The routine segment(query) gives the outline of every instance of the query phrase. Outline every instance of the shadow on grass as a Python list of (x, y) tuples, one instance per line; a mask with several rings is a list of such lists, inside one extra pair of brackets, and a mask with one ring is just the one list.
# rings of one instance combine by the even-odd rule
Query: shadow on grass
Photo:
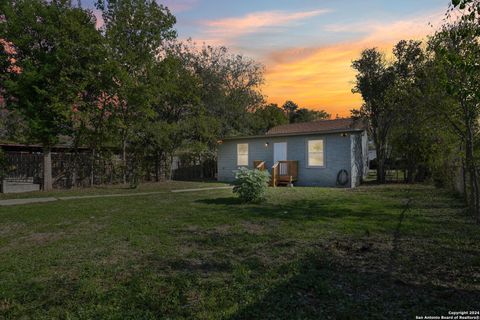
[[(284, 203), (281, 199), (275, 197), (264, 203), (252, 204), (244, 204), (235, 196), (201, 199), (194, 202), (210, 206), (209, 210), (228, 211), (228, 215), (233, 215), (237, 218), (252, 219), (272, 218), (287, 221), (319, 221), (332, 222), (339, 219), (348, 218), (350, 225), (356, 221), (363, 225), (362, 228), (369, 225), (378, 227), (382, 229), (394, 230), (397, 223), (398, 216), (402, 211), (407, 199), (413, 199), (411, 206), (414, 211), (410, 213), (407, 226), (405, 231), (432, 230), (442, 227), (447, 218), (449, 223), (462, 228), (465, 222), (464, 204), (446, 190), (427, 188), (426, 186), (397, 185), (393, 186), (385, 186), (361, 188), (349, 190), (345, 193), (341, 193), (341, 197), (331, 198), (319, 192), (318, 196), (314, 195), (299, 196), (305, 199), (298, 199), (287, 198)], [(441, 212), (433, 209), (449, 209), (446, 219), (440, 219)], [(458, 211), (456, 216), (451, 214), (452, 209)]]
[(332, 201), (328, 199), (308, 200), (299, 200), (289, 201), (282, 204), (268, 202), (247, 204), (243, 203), (236, 197), (222, 197), (220, 198), (210, 198), (197, 200), (196, 203), (212, 206), (213, 205), (217, 206), (214, 210), (227, 211), (238, 218), (250, 219), (278, 219), (286, 221), (317, 221), (346, 218), (361, 219), (363, 223), (367, 223), (371, 222), (377, 224), (386, 223), (393, 226), (397, 215), (403, 207), (403, 203), (384, 204), (368, 203), (360, 204), (353, 200), (346, 198), (339, 201)]
[(324, 255), (310, 255), (301, 262), (295, 275), (288, 280), (272, 288), (260, 299), (249, 305), (245, 306), (228, 319), (380, 319), (414, 319), (416, 315), (448, 315), (448, 311), (455, 310), (476, 310), (480, 294), (479, 290), (470, 291), (453, 288), (436, 286), (432, 284), (420, 284), (407, 283), (395, 278), (384, 272), (378, 271), (368, 271), (357, 268), (346, 267)]
[(196, 201), (197, 203), (201, 203), (209, 205), (240, 205), (245, 204), (237, 197), (224, 197), (220, 198), (213, 198), (201, 199)]

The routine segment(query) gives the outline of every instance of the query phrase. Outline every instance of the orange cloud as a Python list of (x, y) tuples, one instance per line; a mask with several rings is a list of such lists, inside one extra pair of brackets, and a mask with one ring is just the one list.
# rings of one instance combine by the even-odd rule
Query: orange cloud
[(433, 31), (428, 23), (440, 23), (443, 13), (438, 13), (428, 16), (382, 24), (375, 22), (367, 22), (349, 25), (333, 25), (325, 26), (328, 32), (354, 32), (358, 30), (366, 30), (365, 34), (353, 41), (310, 48), (295, 48), (271, 53), (266, 60), (267, 71), (264, 92), (270, 102), (282, 104), (288, 99), (292, 100), (302, 106), (314, 109), (324, 109), (333, 115), (348, 116), (352, 108), (357, 108), (363, 103), (360, 95), (351, 93), (355, 78), (355, 72), (351, 67), (351, 61), (359, 57), (361, 51), (368, 47), (376, 47), (389, 53), (393, 45), (401, 39), (422, 39)]
[(348, 44), (335, 46), (305, 50), (297, 49), (274, 53), (271, 57), (271, 62), (267, 64), (266, 83), (264, 91), (270, 101), (281, 105), (288, 99), (292, 100), (304, 107), (315, 109), (324, 109), (334, 115), (338, 114), (342, 116), (347, 115), (349, 110), (361, 104), (361, 98), (357, 95), (350, 94), (353, 86), (354, 71), (350, 68), (352, 57), (356, 57), (359, 51)]

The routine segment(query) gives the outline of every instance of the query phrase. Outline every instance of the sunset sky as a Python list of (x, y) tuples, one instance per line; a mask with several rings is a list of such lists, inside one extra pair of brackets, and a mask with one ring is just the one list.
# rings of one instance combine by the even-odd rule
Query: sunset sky
[(360, 107), (361, 97), (351, 93), (355, 74), (351, 67), (351, 61), (357, 57), (363, 48), (374, 46), (389, 51), (394, 43), (402, 39), (421, 39), (432, 32), (440, 23), (448, 6), (449, 0), (255, 0), (232, 1), (228, 0), (166, 0), (161, 2), (170, 8), (177, 19), (176, 28), (181, 39), (191, 38), (199, 43), (228, 46), (233, 52), (245, 54), (266, 65), (266, 82), (263, 89), (268, 101), (282, 104), (287, 100), (292, 100), (301, 106), (316, 109), (324, 109), (333, 115), (347, 116), (350, 109)]

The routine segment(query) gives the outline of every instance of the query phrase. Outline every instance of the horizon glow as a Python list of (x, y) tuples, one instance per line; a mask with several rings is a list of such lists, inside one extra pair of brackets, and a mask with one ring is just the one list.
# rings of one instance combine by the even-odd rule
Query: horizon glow
[[(351, 67), (351, 61), (358, 58), (363, 48), (376, 47), (386, 52), (388, 58), (394, 44), (403, 39), (424, 39), (440, 25), (449, 4), (449, 0), (407, 0), (401, 1), (379, 0), (284, 0), (242, 1), (208, 0), (157, 0), (167, 6), (177, 18), (176, 28), (180, 39), (192, 38), (198, 44), (221, 45), (230, 48), (231, 52), (243, 54), (265, 65), (265, 83), (262, 89), (267, 101), (281, 105), (287, 100), (292, 100), (302, 107), (313, 109), (323, 109), (334, 116), (348, 116), (351, 109), (359, 108), (363, 102), (361, 96), (351, 92), (355, 79), (355, 72)], [(93, 0), (88, 0), (84, 5), (93, 9)]]

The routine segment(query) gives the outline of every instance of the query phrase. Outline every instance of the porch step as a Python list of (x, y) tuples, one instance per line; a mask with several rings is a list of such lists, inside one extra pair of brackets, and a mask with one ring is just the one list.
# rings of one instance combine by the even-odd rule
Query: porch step
[(40, 184), (36, 184), (32, 182), (26, 182), (10, 181), (4, 180), (2, 183), (1, 193), (21, 193), (26, 192), (39, 191), (40, 189)]
[(279, 181), (278, 183), (277, 181), (277, 186), (282, 186), (293, 187), (293, 182), (287, 181)]

